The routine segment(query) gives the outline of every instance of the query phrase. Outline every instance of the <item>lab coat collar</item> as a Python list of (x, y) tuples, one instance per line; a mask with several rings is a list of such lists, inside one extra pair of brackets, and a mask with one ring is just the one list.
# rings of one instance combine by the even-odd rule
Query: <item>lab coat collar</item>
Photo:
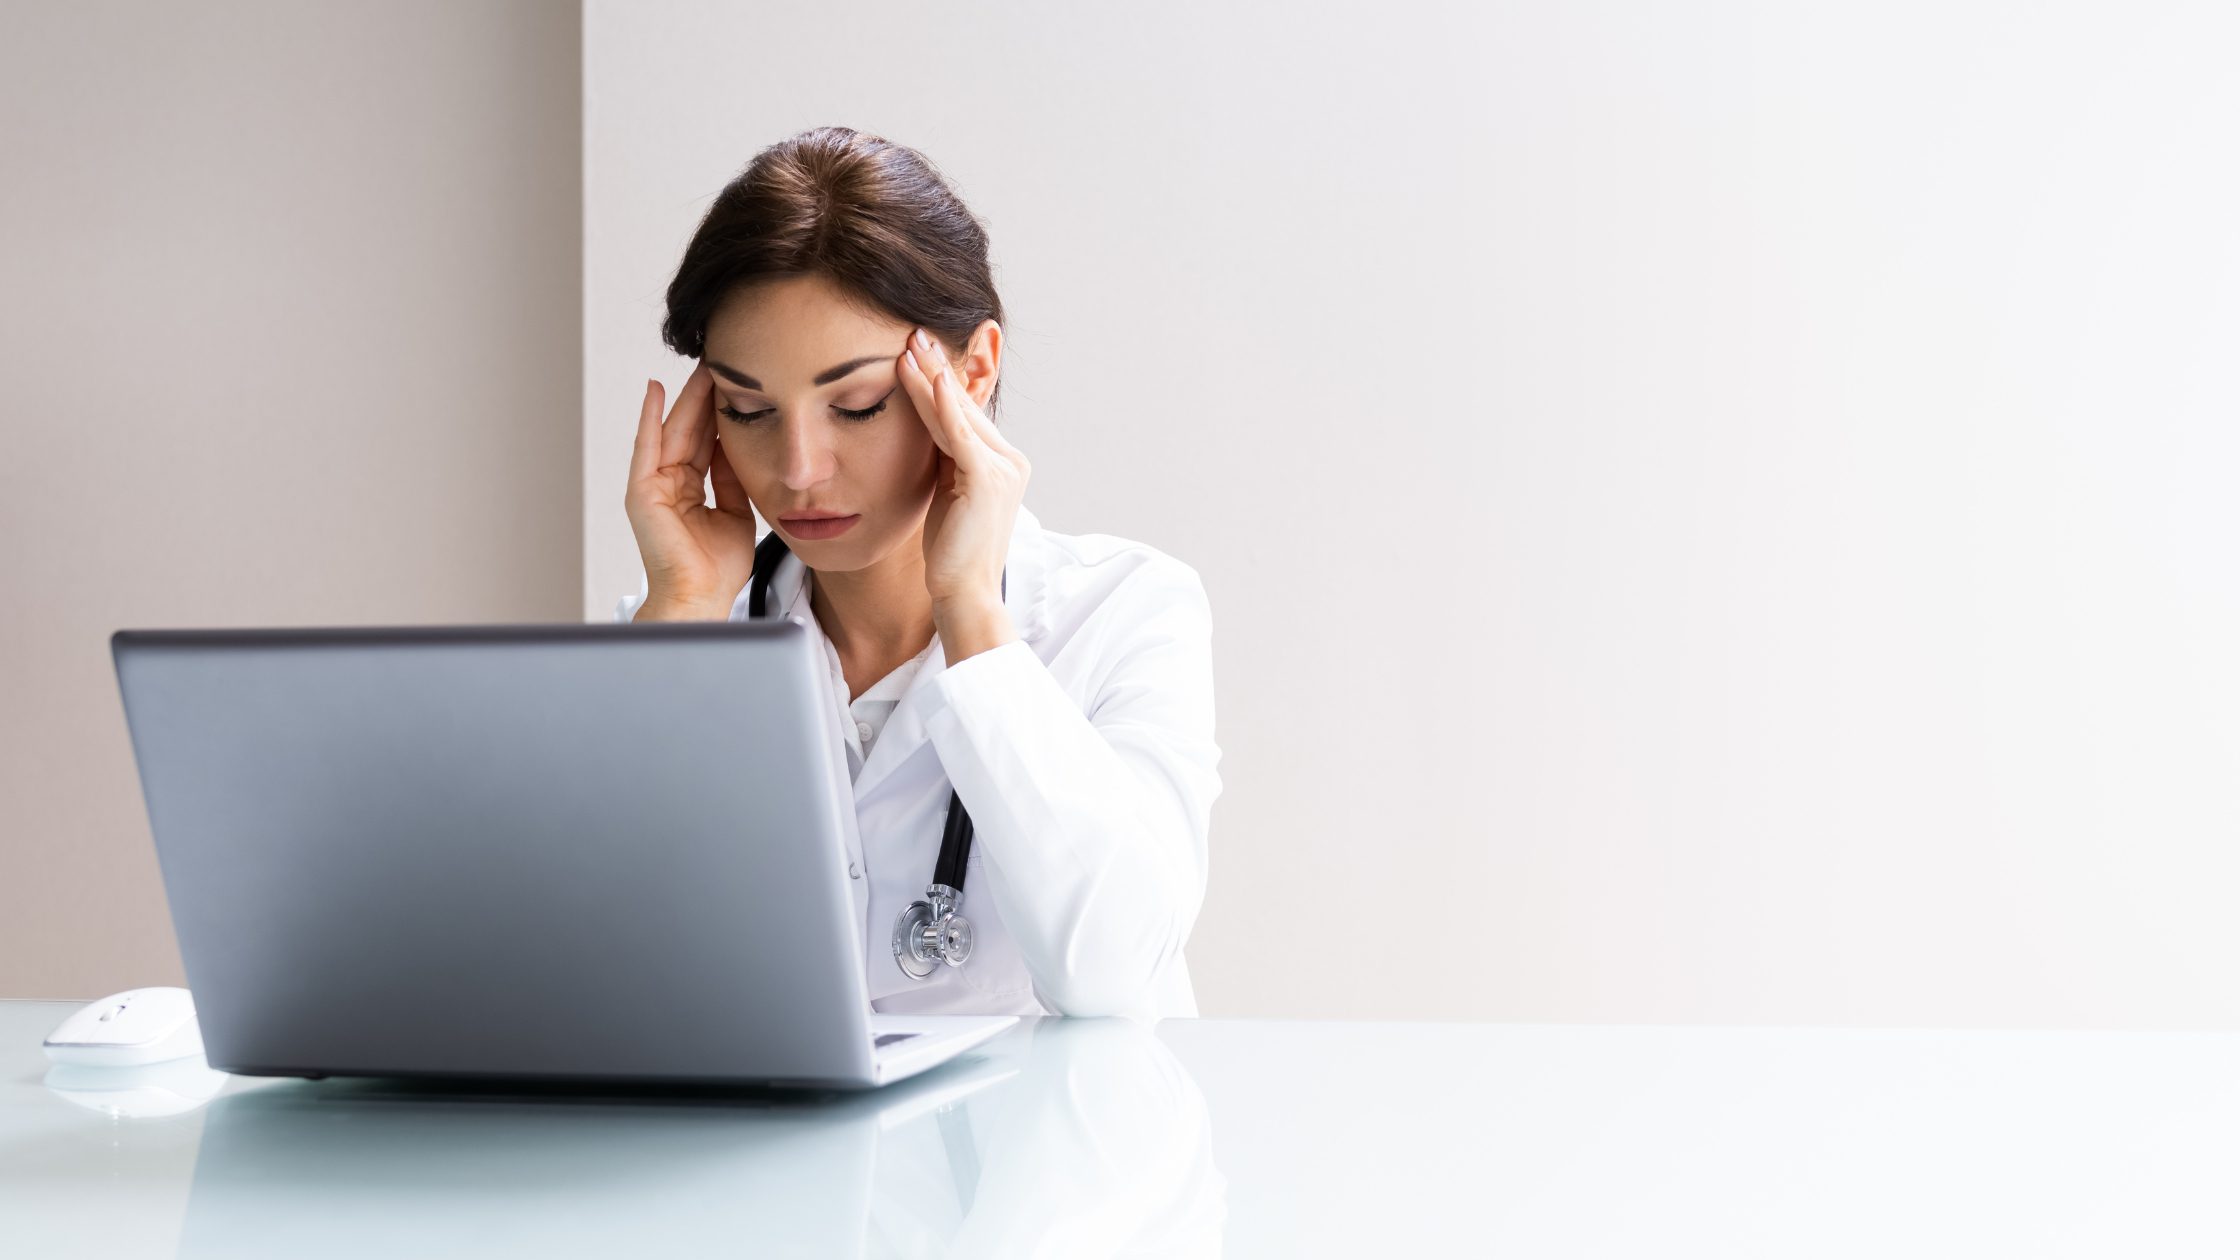
[[(1038, 518), (1022, 503), (1016, 511), (1006, 562), (1004, 604), (1019, 637), (1031, 646), (1047, 633), (1049, 622), (1046, 594), (1050, 560), (1049, 546)], [(895, 766), (927, 740), (922, 713), (930, 685), (948, 666), (946, 652), (937, 635), (926, 657), (882, 729), (852, 786), (859, 801)], [(771, 577), (770, 602), (783, 615), (797, 613), (814, 626), (815, 618), (804, 595), (806, 567), (799, 557), (789, 552)]]

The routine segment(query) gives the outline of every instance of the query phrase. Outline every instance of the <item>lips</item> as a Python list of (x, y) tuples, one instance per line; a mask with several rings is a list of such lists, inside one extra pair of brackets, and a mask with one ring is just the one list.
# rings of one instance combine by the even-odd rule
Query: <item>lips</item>
[(795, 538), (806, 540), (825, 540), (837, 538), (853, 529), (862, 520), (858, 514), (839, 516), (824, 516), (806, 517), (780, 516), (777, 523)]
[(781, 515), (778, 519), (788, 522), (838, 519), (856, 515), (852, 513), (828, 512), (813, 512), (809, 513)]

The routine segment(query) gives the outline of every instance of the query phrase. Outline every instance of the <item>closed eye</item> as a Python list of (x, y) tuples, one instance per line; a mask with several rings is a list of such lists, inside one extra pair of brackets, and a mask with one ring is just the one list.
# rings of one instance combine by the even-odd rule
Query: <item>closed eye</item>
[[(835, 406), (833, 410), (850, 421), (867, 421), (884, 411), (892, 395), (892, 391), (870, 407), (858, 411)], [(774, 409), (762, 409), (752, 412), (741, 412), (727, 405), (719, 405), (716, 410), (727, 419), (740, 423), (747, 423), (774, 413)]]

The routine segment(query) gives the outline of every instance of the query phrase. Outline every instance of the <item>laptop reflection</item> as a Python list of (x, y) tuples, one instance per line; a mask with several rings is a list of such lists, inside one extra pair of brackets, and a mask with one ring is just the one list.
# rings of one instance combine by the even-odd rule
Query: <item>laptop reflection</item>
[(1219, 1253), (1226, 1185), (1213, 1163), (1205, 1102), (1186, 1070), (1145, 1026), (1124, 1019), (1034, 1019), (920, 1076), (868, 1093), (499, 1084), (362, 1079), (281, 1082), (216, 1098), (208, 1107), (178, 1254), (182, 1256), (376, 1256), (657, 1254), (668, 1247), (807, 1256)]

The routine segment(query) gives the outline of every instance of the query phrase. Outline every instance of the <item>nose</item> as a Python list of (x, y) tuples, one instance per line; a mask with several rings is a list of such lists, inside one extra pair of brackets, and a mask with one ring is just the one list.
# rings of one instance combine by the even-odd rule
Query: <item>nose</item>
[(779, 417), (781, 450), (780, 458), (783, 480), (789, 490), (805, 491), (829, 478), (832, 471), (832, 450), (825, 427), (814, 422), (781, 412)]

